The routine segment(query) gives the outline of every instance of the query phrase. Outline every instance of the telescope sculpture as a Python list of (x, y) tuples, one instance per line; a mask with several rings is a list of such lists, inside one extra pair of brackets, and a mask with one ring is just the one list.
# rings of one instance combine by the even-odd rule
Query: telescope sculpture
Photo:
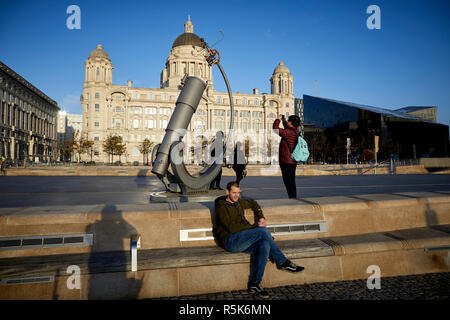
[[(201, 98), (206, 87), (206, 83), (198, 77), (185, 75), (181, 82), (182, 89), (176, 102), (176, 106), (167, 126), (165, 135), (161, 143), (155, 146), (152, 155), (152, 172), (162, 181), (166, 188), (166, 191), (180, 193), (184, 195), (193, 194), (205, 193), (209, 191), (210, 183), (214, 180), (221, 170), (223, 157), (227, 143), (223, 144), (223, 133), (219, 130), (216, 135), (216, 139), (214, 145), (220, 145), (219, 150), (214, 149), (215, 156), (213, 161), (195, 174), (190, 174), (186, 168), (183, 159), (184, 145), (182, 141), (193, 115), (196, 111)], [(227, 86), (230, 102), (231, 115), (234, 115), (232, 93), (226, 75), (220, 64), (220, 55), (216, 49), (211, 49), (202, 38), (201, 40), (207, 62), (210, 66), (217, 65)], [(233, 120), (234, 116), (232, 116), (230, 121), (229, 132), (233, 129)], [(170, 165), (172, 172), (168, 171)], [(228, 134), (227, 139), (232, 135)]]

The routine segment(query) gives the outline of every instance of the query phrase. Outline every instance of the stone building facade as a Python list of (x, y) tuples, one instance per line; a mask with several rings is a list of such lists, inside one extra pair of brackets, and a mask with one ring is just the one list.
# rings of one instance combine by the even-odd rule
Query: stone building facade
[(79, 131), (78, 137), (79, 139), (82, 131), (82, 114), (69, 114), (65, 111), (59, 111), (58, 114), (57, 135), (58, 141), (66, 139), (71, 139), (76, 131)]
[(57, 114), (60, 109), (55, 101), (50, 98), (26, 80), (0, 61), (0, 115), (1, 119), (0, 126), (0, 155), (15, 161), (22, 161), (27, 158), (33, 161), (52, 161), (56, 159), (57, 155), (57, 137), (56, 132)]
[[(127, 85), (112, 84), (113, 63), (101, 45), (92, 51), (85, 63), (85, 81), (81, 101), (83, 118), (82, 133), (88, 135), (88, 139), (94, 140), (94, 162), (106, 162), (108, 158), (102, 149), (103, 142), (108, 135), (121, 135), (127, 147), (127, 153), (121, 158), (129, 162), (143, 160), (138, 148), (139, 144), (146, 138), (158, 144), (162, 139), (170, 117), (175, 107), (175, 103), (180, 92), (179, 84), (185, 74), (201, 77), (208, 85), (189, 127), (190, 132), (200, 134), (208, 130), (227, 130), (231, 117), (228, 93), (215, 91), (213, 82), (212, 69), (206, 61), (199, 37), (195, 34), (193, 23), (189, 19), (185, 24), (185, 32), (174, 41), (160, 76), (160, 88), (134, 88), (130, 79)], [(291, 115), (295, 112), (293, 88), (293, 78), (287, 66), (282, 61), (276, 67), (270, 79), (271, 93), (259, 93), (259, 89), (253, 89), (253, 93), (233, 93), (235, 110), (234, 127), (246, 132), (251, 130), (258, 131), (271, 128), (277, 114)]]

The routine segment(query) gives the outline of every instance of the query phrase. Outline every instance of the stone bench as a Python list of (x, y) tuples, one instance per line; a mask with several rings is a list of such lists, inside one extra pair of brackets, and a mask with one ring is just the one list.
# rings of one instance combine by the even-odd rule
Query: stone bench
[[(44, 276), (54, 276), (55, 281), (49, 283), (10, 285), (0, 285), (0, 299), (22, 299), (26, 298), (39, 299), (84, 299), (146, 298), (205, 293), (244, 289), (249, 271), (249, 255), (242, 253), (229, 253), (216, 246), (197, 246), (138, 250), (138, 272), (131, 272), (131, 260), (129, 251), (120, 251), (22, 257), (0, 259), (0, 280)], [(280, 248), (288, 258), (305, 267), (305, 271), (299, 274), (292, 274), (277, 270), (273, 264), (268, 263), (262, 285), (270, 287), (283, 285), (359, 279), (368, 277), (367, 268), (372, 265), (379, 266), (382, 276), (390, 276), (449, 271), (450, 225), (437, 225), (437, 226), (346, 236), (311, 239), (276, 241)], [(80, 268), (81, 290), (69, 290), (66, 285), (67, 269), (71, 264)], [(33, 286), (41, 288), (38, 295), (31, 290)]]

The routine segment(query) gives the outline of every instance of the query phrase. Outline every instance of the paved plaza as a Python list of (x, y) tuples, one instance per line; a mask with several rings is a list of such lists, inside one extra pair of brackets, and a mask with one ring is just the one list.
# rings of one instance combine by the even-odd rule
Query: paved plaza
[[(126, 204), (145, 204), (150, 202), (149, 193), (159, 191), (164, 191), (164, 187), (160, 180), (152, 176), (138, 176), (134, 177), (122, 176), (5, 176), (0, 178), (0, 207), (49, 206), (55, 205)], [(380, 175), (348, 176), (296, 176), (297, 198), (339, 196), (353, 196), (369, 194), (413, 192), (450, 192), (450, 180), (449, 175), (420, 175)], [(241, 183), (241, 188), (244, 196), (253, 198), (257, 200), (266, 199), (279, 199), (288, 198), (281, 176), (265, 177), (250, 176), (245, 178)], [(231, 181), (234, 177), (224, 176), (221, 181), (221, 187), (225, 188), (227, 182)]]
[[(266, 288), (270, 296), (269, 300), (450, 300), (450, 272), (444, 273), (436, 273), (380, 278), (381, 289), (376, 289), (368, 290), (366, 279), (358, 280), (318, 283), (299, 285), (294, 285), (271, 288)], [(233, 291), (198, 295), (163, 298), (167, 300), (267, 300), (256, 296), (248, 294), (246, 290)]]

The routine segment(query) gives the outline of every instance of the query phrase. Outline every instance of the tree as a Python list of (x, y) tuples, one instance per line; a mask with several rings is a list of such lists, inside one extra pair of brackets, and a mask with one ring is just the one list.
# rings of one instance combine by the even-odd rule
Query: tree
[(113, 154), (119, 155), (119, 163), (121, 163), (121, 156), (126, 153), (126, 145), (127, 144), (123, 143), (123, 140), (121, 136), (115, 136), (113, 137), (114, 149)]
[(363, 161), (370, 161), (375, 159), (375, 154), (373, 150), (369, 149), (364, 149), (362, 153), (361, 157)]
[(84, 137), (80, 138), (79, 144), (80, 146), (80, 150), (81, 154), (91, 155), (90, 156), (91, 163), (92, 161), (94, 141), (88, 139), (87, 133)]
[(75, 139), (76, 138), (75, 133), (69, 138), (68, 139), (67, 132), (64, 135), (63, 139), (58, 142), (58, 149), (60, 156), (64, 162), (66, 162), (70, 160), (72, 160), (72, 155), (75, 150), (77, 150), (77, 143)]
[[(154, 143), (149, 140), (150, 139), (145, 139), (139, 146), (139, 151), (143, 156), (143, 165), (145, 162), (147, 166), (148, 164), (148, 154), (149, 154)], [(145, 160), (146, 158), (146, 162)]]
[(114, 152), (114, 143), (113, 139), (114, 137), (110, 135), (108, 135), (103, 144), (103, 151), (108, 155), (110, 162), (111, 163), (112, 163)]

